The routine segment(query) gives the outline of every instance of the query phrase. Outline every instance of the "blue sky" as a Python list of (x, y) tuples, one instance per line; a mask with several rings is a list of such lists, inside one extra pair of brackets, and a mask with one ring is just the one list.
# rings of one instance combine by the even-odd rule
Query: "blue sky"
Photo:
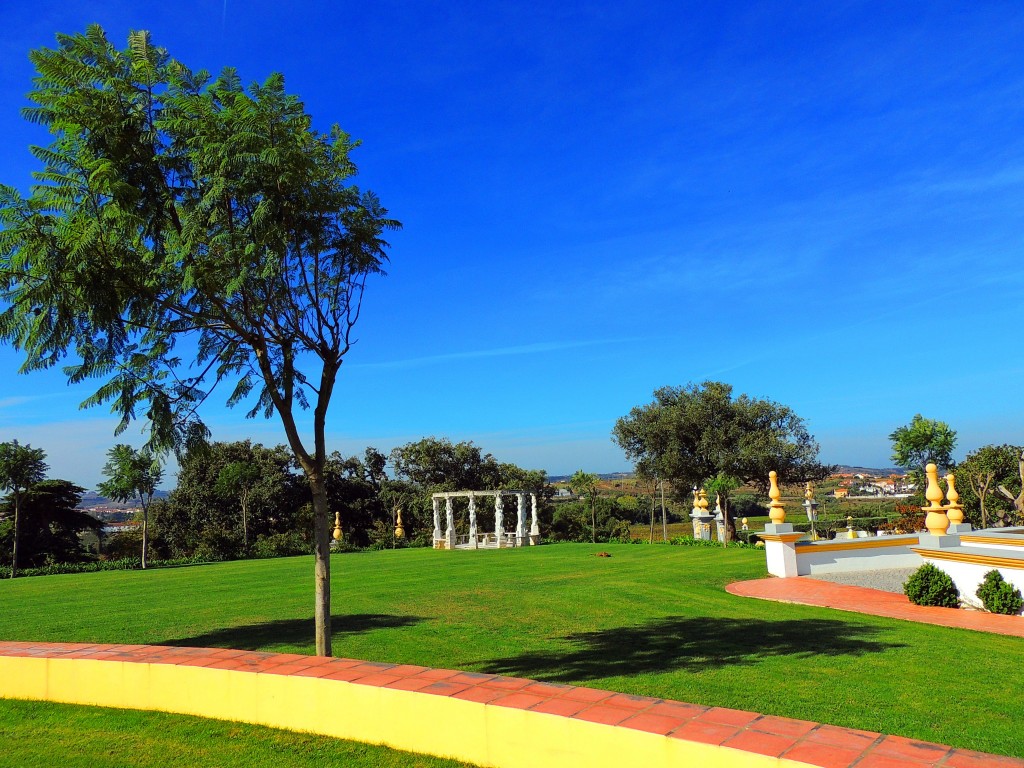
[[(827, 461), (877, 466), (889, 464), (889, 433), (917, 413), (946, 421), (960, 433), (958, 456), (989, 442), (1024, 443), (1024, 369), (1019, 340), (1024, 292), (1024, 7), (1019, 3), (696, 2), (590, 3), (393, 2), (128, 1), (34, 3), (10, 0), (0, 8), (0, 181), (25, 188), (33, 166), (26, 146), (46, 139), (18, 115), (33, 76), (25, 53), (96, 21), (121, 45), (130, 29), (151, 29), (156, 42), (193, 68), (235, 66), (247, 82), (280, 70), (322, 129), (335, 122), (364, 142), (355, 155), (362, 185), (375, 191), (405, 229), (393, 235), (389, 276), (370, 285), (356, 345), (343, 367), (328, 423), (331, 447), (350, 454), (372, 444), (383, 450), (428, 435), (473, 440), (500, 459), (556, 473), (629, 469), (609, 435), (613, 422), (662, 386), (715, 379), (789, 405), (805, 418)], [(48, 450), (53, 474), (94, 486), (115, 422), (101, 409), (77, 410), (89, 387), (68, 387), (59, 372), (16, 376), (19, 355), (0, 347), (0, 440), (18, 438)], [(203, 413), (217, 438), (284, 442), (277, 421), (248, 421), (214, 397)]]

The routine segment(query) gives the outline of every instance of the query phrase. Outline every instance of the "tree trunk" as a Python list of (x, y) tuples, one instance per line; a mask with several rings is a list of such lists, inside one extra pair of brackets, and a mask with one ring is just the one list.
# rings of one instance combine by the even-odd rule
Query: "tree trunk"
[(17, 487), (14, 490), (14, 505), (15, 509), (14, 520), (13, 543), (13, 549), (11, 575), (12, 580), (17, 574), (20, 518), (20, 497)]
[(651, 497), (650, 516), (650, 526), (649, 543), (653, 544), (654, 533), (655, 527), (655, 501), (653, 493)]
[(592, 523), (592, 543), (596, 543), (596, 515), (593, 491), (591, 493), (591, 501)]
[(979, 503), (981, 514), (981, 525), (982, 529), (987, 528), (987, 511), (985, 503), (985, 497), (987, 496), (989, 485), (995, 477), (991, 474), (986, 476), (985, 482), (981, 484), (981, 493), (976, 492), (979, 498)]
[(663, 532), (663, 541), (668, 541), (667, 532), (667, 521), (665, 501), (664, 482), (660, 480), (661, 502), (661, 516)]
[(315, 626), (316, 656), (332, 656), (332, 648), (330, 604), (330, 536), (329, 506), (325, 483), (319, 474), (310, 474), (308, 478), (313, 498), (314, 518), (314, 571), (315, 593)]
[(243, 528), (243, 549), (248, 554), (247, 516), (247, 493), (243, 492), (241, 499), (241, 505)]
[(142, 546), (141, 565), (142, 569), (147, 569), (148, 551), (148, 506), (143, 498), (142, 500), (143, 509), (142, 540)]

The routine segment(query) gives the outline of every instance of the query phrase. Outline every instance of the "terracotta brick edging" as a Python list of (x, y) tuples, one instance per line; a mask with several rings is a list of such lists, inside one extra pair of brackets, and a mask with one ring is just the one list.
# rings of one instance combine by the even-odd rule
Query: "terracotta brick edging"
[(726, 586), (726, 591), (734, 595), (772, 601), (824, 607), (851, 612), (1009, 636), (1024, 637), (1024, 617), (994, 614), (976, 610), (914, 605), (905, 595), (869, 588), (831, 582), (806, 576), (782, 578), (773, 577), (732, 583)]
[[(483, 724), (509, 723), (510, 709), (532, 714), (530, 721), (515, 720), (517, 731), (525, 721), (538, 732), (538, 751), (545, 727), (554, 727), (587, 737), (629, 740), (644, 734), (670, 740), (666, 742), (641, 742), (660, 755), (673, 755), (672, 748), (698, 744), (714, 750), (719, 765), (810, 765), (825, 768), (888, 768), (892, 766), (960, 768), (1024, 768), (1024, 760), (990, 755), (897, 737), (718, 707), (710, 707), (588, 688), (484, 674), (346, 659), (207, 648), (61, 643), (0, 642), (0, 697), (69, 701), (68, 686), (74, 686), (73, 661), (109, 662), (113, 664), (83, 667), (80, 687), (106, 670), (119, 669), (119, 676), (102, 678), (108, 686), (132, 687), (151, 666), (207, 669), (246, 674), (216, 678), (235, 686), (236, 705), (260, 676), (337, 681), (338, 690), (369, 696), (376, 689), (404, 692), (422, 705), (425, 695), (463, 702), (450, 712), (465, 712), (467, 704), (482, 708)], [(501, 735), (486, 747), (485, 765), (575, 765), (565, 744), (533, 762), (524, 762), (523, 753), (531, 743), (513, 743)], [(161, 701), (126, 706), (189, 713), (187, 692), (176, 692), (187, 705), (163, 705)], [(423, 735), (416, 732), (397, 747), (407, 749)], [(101, 703), (77, 695), (72, 703)], [(425, 737), (422, 751), (438, 753)], [(317, 691), (330, 693), (333, 684), (325, 681)], [(565, 720), (537, 719), (541, 714)], [(339, 720), (358, 714), (341, 712)], [(664, 764), (681, 764), (666, 756)], [(53, 680), (39, 681), (39, 675), (52, 676)]]

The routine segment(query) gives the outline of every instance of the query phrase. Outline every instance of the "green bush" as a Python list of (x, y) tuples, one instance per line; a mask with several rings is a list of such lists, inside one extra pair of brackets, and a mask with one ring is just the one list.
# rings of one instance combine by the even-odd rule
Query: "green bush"
[(990, 570), (985, 576), (983, 581), (976, 592), (977, 597), (981, 600), (985, 609), (990, 612), (998, 614), (1015, 615), (1020, 613), (1024, 603), (1021, 592), (1006, 581), (998, 570)]
[(959, 607), (959, 593), (951, 577), (943, 571), (933, 565), (926, 563), (913, 573), (904, 586), (904, 591), (910, 601), (918, 605), (947, 607), (954, 608)]
[[(722, 543), (716, 537), (708, 540), (685, 536), (679, 536), (669, 539), (668, 543), (675, 546), (706, 547), (723, 548)], [(728, 545), (730, 548), (753, 549), (756, 546), (745, 541), (737, 540), (731, 540)]]
[[(135, 570), (141, 568), (141, 560), (137, 557), (129, 557), (116, 560), (78, 563), (55, 563), (37, 568), (18, 569), (18, 578), (25, 577), (67, 574), (74, 574), (120, 570)], [(161, 560), (151, 560), (148, 564), (148, 568), (172, 567), (198, 564), (206, 561), (195, 557)], [(0, 566), (0, 579), (10, 578), (10, 570), (9, 566)]]
[(313, 551), (311, 545), (304, 540), (300, 533), (296, 532), (280, 533), (266, 535), (259, 535), (252, 546), (252, 556), (256, 558), (271, 558), (309, 554)]

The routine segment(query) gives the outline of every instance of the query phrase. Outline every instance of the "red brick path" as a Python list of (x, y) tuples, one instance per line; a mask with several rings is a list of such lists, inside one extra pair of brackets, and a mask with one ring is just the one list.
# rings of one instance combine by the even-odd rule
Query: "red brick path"
[(973, 610), (919, 606), (911, 603), (905, 595), (849, 585), (839, 584), (808, 577), (773, 578), (732, 583), (725, 588), (731, 594), (768, 600), (833, 608), (839, 610), (1012, 636), (1024, 637), (1024, 617), (999, 615)]
[(718, 707), (709, 707), (595, 689), (537, 682), (530, 680), (407, 665), (396, 665), (347, 659), (206, 648), (18, 642), (0, 642), (0, 656), (107, 660), (120, 662), (198, 666), (262, 674), (306, 676), (457, 698), (490, 706), (510, 707), (654, 733), (673, 738), (725, 746), (760, 754), (781, 757), (827, 768), (1024, 768), (1024, 760), (990, 755), (897, 737)]

